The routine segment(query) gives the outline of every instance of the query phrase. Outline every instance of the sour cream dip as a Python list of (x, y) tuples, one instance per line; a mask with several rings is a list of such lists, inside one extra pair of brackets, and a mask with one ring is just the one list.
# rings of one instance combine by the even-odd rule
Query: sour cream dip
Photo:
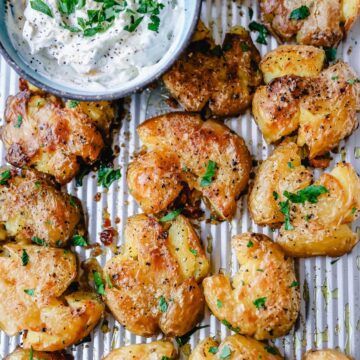
[(170, 49), (184, 22), (184, 0), (36, 0), (8, 0), (7, 27), (13, 44), (27, 63), (38, 72), (73, 88), (96, 90), (109, 89), (132, 80), (151, 71)]

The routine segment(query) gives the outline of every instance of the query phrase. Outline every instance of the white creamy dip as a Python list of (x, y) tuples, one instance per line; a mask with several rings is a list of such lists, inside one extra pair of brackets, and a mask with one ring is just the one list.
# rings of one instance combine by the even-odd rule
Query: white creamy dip
[[(97, 2), (93, 0), (78, 0), (79, 3), (84, 2), (82, 7), (76, 6), (71, 14), (61, 13), (58, 8), (58, 0), (39, 0), (47, 5), (47, 9), (51, 10), (51, 16), (39, 10), (35, 10), (33, 0), (9, 0), (7, 21), (8, 29), (14, 44), (23, 58), (38, 72), (58, 81), (76, 88), (92, 90), (113, 88), (148, 72), (159, 62), (170, 49), (175, 37), (180, 33), (184, 18), (184, 0), (159, 0), (152, 2), (161, 6), (157, 12), (141, 13), (140, 7), (144, 0), (114, 0), (121, 5), (112, 9), (119, 9), (122, 5), (125, 10), (116, 13), (111, 22), (101, 22), (108, 28), (91, 36), (85, 36), (85, 32), (97, 25), (96, 21), (91, 24), (91, 16), (87, 11), (92, 10), (98, 11), (103, 9), (103, 2)], [(144, 17), (136, 28), (131, 31), (125, 30), (141, 18)], [(84, 27), (84, 21), (89, 24)]]

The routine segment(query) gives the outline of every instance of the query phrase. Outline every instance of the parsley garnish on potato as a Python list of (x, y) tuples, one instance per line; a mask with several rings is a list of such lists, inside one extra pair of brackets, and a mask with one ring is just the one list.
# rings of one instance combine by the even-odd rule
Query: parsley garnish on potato
[(200, 185), (201, 187), (205, 187), (209, 186), (212, 182), (215, 175), (216, 169), (216, 162), (209, 160), (207, 165), (207, 169), (204, 175), (201, 180)]
[(267, 45), (267, 39), (266, 39), (269, 34), (269, 33), (265, 26), (255, 21), (251, 21), (249, 25), (249, 29), (252, 31), (254, 31), (258, 32), (258, 36), (256, 40), (256, 42), (261, 43), (259, 44)]
[(302, 20), (306, 18), (310, 15), (310, 10), (308, 6), (304, 5), (300, 7), (293, 10), (291, 13), (289, 18), (292, 20)]

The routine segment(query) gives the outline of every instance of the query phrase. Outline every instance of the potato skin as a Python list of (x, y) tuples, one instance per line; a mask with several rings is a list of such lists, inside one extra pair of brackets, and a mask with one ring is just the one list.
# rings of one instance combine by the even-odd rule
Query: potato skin
[(112, 351), (106, 356), (105, 356), (103, 360), (153, 360), (174, 359), (176, 355), (176, 351), (174, 345), (169, 341), (155, 341), (150, 343), (144, 344), (129, 345)]
[[(249, 337), (241, 336), (243, 335), (235, 335), (229, 336), (220, 343), (212, 338), (207, 338), (198, 344), (190, 356), (189, 360), (214, 360), (218, 359), (225, 346), (229, 347), (231, 354), (227, 359), (232, 360), (256, 360), (260, 359), (265, 360), (282, 360), (283, 356), (270, 354), (266, 349), (267, 345)], [(218, 347), (218, 351), (215, 355), (209, 351), (211, 347)]]
[[(275, 338), (287, 334), (294, 324), (297, 318), (300, 306), (300, 296), (298, 288), (292, 285), (296, 280), (293, 260), (285, 255), (280, 246), (274, 243), (265, 235), (246, 233), (232, 237), (232, 245), (240, 266), (239, 270), (232, 280), (226, 275), (220, 274), (205, 278), (203, 282), (205, 299), (211, 311), (220, 321), (229, 323), (240, 334), (251, 336), (258, 340)], [(256, 306), (255, 302), (261, 298), (265, 299), (264, 306)], [(219, 301), (223, 305), (218, 307)]]
[(61, 99), (28, 86), (26, 82), (22, 82), (23, 90), (14, 96), (9, 96), (6, 104), (5, 117), (5, 125), (0, 129), (1, 137), (7, 152), (6, 158), (9, 163), (17, 167), (33, 167), (40, 171), (52, 175), (61, 184), (66, 184), (76, 175), (80, 167), (78, 160), (79, 157), (86, 163), (91, 164), (97, 159), (104, 146), (104, 141), (102, 133), (102, 128), (104, 134), (109, 133), (109, 128), (114, 118), (114, 111), (110, 103), (85, 103), (73, 108), (67, 107)]
[[(73, 357), (64, 353), (59, 352), (51, 353), (41, 352), (37, 351), (33, 351), (33, 357), (35, 360), (39, 359), (40, 360), (69, 360), (73, 359)], [(10, 354), (7, 355), (4, 360), (29, 360), (30, 358), (30, 350), (28, 349), (23, 349), (19, 347), (14, 351)]]
[(222, 46), (215, 47), (214, 41), (205, 27), (201, 22), (200, 28), (193, 38), (192, 42), (182, 56), (163, 77), (164, 83), (174, 98), (188, 111), (200, 112), (206, 108), (212, 115), (219, 117), (237, 116), (247, 109), (251, 103), (252, 95), (255, 87), (260, 85), (262, 78), (258, 68), (260, 57), (259, 53), (254, 45), (248, 32), (243, 27), (236, 27), (226, 34)]
[(163, 225), (154, 219), (142, 214), (128, 218), (125, 231), (125, 245), (123, 253), (109, 260), (106, 265), (104, 271), (106, 278), (111, 280), (112, 288), (106, 283), (106, 303), (116, 319), (130, 331), (138, 335), (149, 337), (155, 335), (160, 329), (165, 334), (171, 336), (181, 336), (191, 330), (199, 320), (204, 310), (204, 298), (198, 283), (208, 272), (209, 264), (198, 237), (187, 219), (180, 215), (169, 224), (170, 228), (166, 231)]
[(311, 350), (306, 353), (303, 358), (303, 360), (351, 360), (353, 359), (338, 351), (336, 350), (325, 349), (327, 350), (321, 350), (317, 351)]
[[(61, 350), (79, 341), (90, 333), (100, 318), (105, 307), (94, 293), (79, 290), (75, 292), (64, 295), (66, 290), (77, 274), (76, 256), (71, 252), (58, 249), (33, 245), (8, 244), (3, 246), (0, 258), (0, 267), (1, 271), (0, 280), (0, 328), (10, 336), (15, 336), (19, 331), (24, 331), (23, 345), (26, 350), (32, 348), (39, 351), (54, 351)], [(24, 265), (23, 259), (24, 251), (28, 256), (28, 263)], [(33, 290), (33, 295), (29, 294), (28, 290)], [(7, 271), (11, 265), (12, 272)]]
[(318, 180), (313, 182), (311, 172), (301, 165), (300, 150), (295, 143), (282, 143), (273, 153), (270, 157), (261, 164), (257, 172), (252, 189), (249, 196), (249, 207), (250, 215), (257, 224), (275, 227), (285, 221), (284, 216), (281, 212), (279, 203), (288, 200), (284, 195), (285, 190), (294, 193), (312, 184), (324, 186), (329, 192), (319, 196), (316, 203), (312, 204), (307, 201), (303, 204), (297, 204), (290, 202), (290, 219), (294, 230), (285, 230), (285, 225), (281, 226), (277, 241), (288, 255), (302, 257), (322, 255), (333, 256), (339, 256), (349, 252), (358, 241), (357, 235), (351, 231), (349, 224), (359, 216), (360, 202), (360, 181), (354, 169), (350, 164), (340, 163), (329, 173), (322, 174)]
[[(357, 0), (319, 0), (315, 2), (308, 0), (261, 0), (260, 4), (261, 18), (266, 27), (281, 41), (287, 41), (296, 37), (296, 41), (301, 44), (328, 47), (336, 47), (351, 27), (353, 23), (360, 13), (360, 2)], [(289, 18), (292, 11), (304, 5), (310, 10), (310, 15), (302, 20), (293, 20)]]
[[(148, 147), (156, 151), (153, 155), (149, 155), (152, 159), (147, 162), (150, 169), (154, 166), (154, 163), (160, 163), (159, 151), (169, 157), (177, 156), (178, 161), (163, 161), (155, 170), (151, 170), (153, 176), (148, 176), (141, 194), (131, 186), (140, 182), (139, 178), (147, 175), (146, 166), (143, 157), (131, 164), (127, 180), (135, 200), (141, 204), (145, 204), (145, 209), (165, 210), (171, 200), (180, 190), (179, 177), (188, 184), (189, 188), (199, 190), (217, 216), (221, 219), (231, 219), (236, 209), (236, 201), (246, 186), (249, 178), (251, 167), (251, 157), (243, 139), (224, 125), (213, 120), (208, 120), (204, 122), (198, 114), (179, 112), (175, 112), (152, 118), (141, 124), (137, 130), (141, 141)], [(217, 168), (213, 180), (209, 186), (201, 187), (201, 179), (206, 172), (210, 160), (215, 161)], [(169, 194), (164, 202), (152, 196), (144, 201), (144, 194), (163, 194), (167, 190)], [(170, 185), (170, 189), (162, 189), (164, 182)], [(168, 180), (170, 172), (174, 174), (172, 179)], [(165, 179), (159, 179), (157, 174), (162, 175)], [(187, 169), (180, 173), (178, 169)], [(137, 171), (143, 167), (143, 172)]]
[[(309, 159), (311, 160), (326, 153), (337, 145), (357, 128), (358, 124), (356, 112), (360, 110), (360, 85), (356, 80), (358, 76), (349, 65), (341, 61), (319, 73), (322, 67), (322, 54), (313, 51), (313, 47), (294, 45), (279, 48), (271, 52), (264, 59), (261, 66), (264, 72), (265, 79), (272, 80), (265, 86), (259, 87), (255, 92), (252, 108), (254, 117), (267, 143), (274, 143), (297, 131), (298, 135), (297, 142), (299, 146), (307, 146), (309, 150)], [(308, 71), (304, 71), (305, 65)]]
[(24, 170), (20, 173), (13, 169), (3, 166), (0, 170), (0, 176), (6, 172), (10, 171), (11, 177), (6, 184), (0, 186), (0, 225), (5, 225), (6, 236), (22, 242), (31, 242), (32, 237), (37, 237), (50, 246), (59, 247), (66, 246), (71, 237), (76, 234), (84, 235), (85, 231), (83, 215), (81, 204), (78, 199), (61, 191), (49, 179), (37, 172), (32, 170)]

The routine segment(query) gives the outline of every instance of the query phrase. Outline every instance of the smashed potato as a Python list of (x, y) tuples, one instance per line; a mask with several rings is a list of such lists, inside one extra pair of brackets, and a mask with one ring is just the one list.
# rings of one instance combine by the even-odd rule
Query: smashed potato
[(260, 8), (262, 21), (272, 34), (281, 41), (288, 41), (295, 38), (298, 43), (310, 45), (329, 47), (336, 47), (350, 29), (360, 13), (360, 0), (320, 0), (316, 1), (308, 0), (260, 0)]
[(174, 345), (169, 341), (156, 341), (151, 343), (143, 344), (129, 345), (112, 351), (103, 359), (106, 360), (162, 360), (166, 359), (170, 360), (175, 358), (176, 352)]
[(128, 218), (125, 230), (125, 245), (123, 253), (109, 260), (106, 265), (104, 271), (106, 279), (106, 303), (116, 319), (130, 331), (138, 335), (150, 337), (156, 334), (159, 329), (167, 335), (181, 336), (190, 331), (200, 319), (204, 309), (204, 298), (198, 283), (207, 275), (209, 268), (209, 263), (197, 235), (188, 219), (180, 215), (174, 220), (168, 223), (166, 228), (153, 218), (141, 214)]
[(31, 170), (24, 170), (20, 173), (13, 169), (6, 167), (0, 168), (0, 225), (4, 226), (4, 232), (2, 239), (11, 238), (21, 242), (33, 242), (59, 247), (67, 245), (72, 236), (76, 234), (84, 235), (85, 231), (82, 209), (80, 201), (76, 198), (61, 191), (47, 178), (38, 172)]
[(146, 213), (155, 214), (165, 210), (169, 207), (180, 193), (186, 183), (190, 188), (200, 191), (206, 202), (220, 219), (231, 219), (236, 210), (236, 203), (241, 193), (245, 188), (249, 178), (251, 167), (251, 157), (243, 139), (224, 125), (213, 120), (208, 120), (204, 122), (198, 114), (177, 112), (170, 113), (147, 120), (137, 128), (140, 139), (150, 150), (149, 152), (138, 156), (129, 166), (127, 174), (127, 180), (130, 192)]
[(32, 167), (40, 171), (54, 176), (57, 182), (64, 184), (68, 182), (76, 175), (80, 168), (79, 158), (88, 165), (97, 160), (104, 145), (104, 136), (108, 135), (110, 126), (114, 119), (115, 113), (112, 104), (107, 102), (91, 103), (80, 103), (76, 101), (69, 101), (65, 103), (60, 99), (30, 86), (23, 80), (20, 84), (21, 91), (17, 95), (8, 97), (5, 113), (5, 125), (0, 129), (1, 137), (6, 149), (6, 158), (9, 163), (17, 167)]
[(232, 247), (240, 264), (238, 272), (231, 281), (229, 277), (223, 274), (216, 275), (205, 278), (203, 282), (205, 299), (211, 311), (221, 322), (232, 330), (238, 333), (251, 336), (258, 340), (275, 338), (287, 334), (294, 324), (298, 316), (300, 305), (300, 296), (296, 280), (293, 260), (285, 255), (280, 246), (274, 243), (266, 235), (246, 233), (232, 237)]
[(209, 337), (199, 343), (191, 354), (189, 360), (214, 360), (219, 359), (240, 360), (280, 360), (284, 358), (278, 355), (277, 349), (249, 337), (238, 335), (234, 335), (227, 337), (220, 345), (220, 342)]
[[(32, 351), (28, 349), (17, 348), (15, 351), (10, 354), (6, 356), (4, 360), (27, 360), (31, 359), (38, 360), (69, 360), (73, 359), (73, 357), (64, 353), (59, 352), (49, 353), (36, 351)], [(31, 353), (32, 355), (34, 357), (31, 357)]]
[(73, 292), (66, 290), (75, 278), (77, 273), (76, 257), (73, 253), (59, 249), (33, 245), (8, 244), (1, 247), (0, 259), (0, 327), (8, 336), (15, 336), (19, 331), (24, 331), (23, 345), (25, 349), (32, 348), (39, 351), (54, 351), (61, 350), (79, 341), (89, 334), (101, 317), (104, 307), (96, 294), (80, 290)]
[[(326, 153), (338, 145), (340, 141), (347, 137), (357, 128), (358, 124), (356, 112), (360, 110), (360, 84), (357, 79), (357, 75), (349, 65), (341, 61), (321, 72), (324, 57), (312, 47), (293, 45), (279, 48), (269, 53), (261, 64), (265, 77), (270, 83), (257, 89), (253, 101), (253, 111), (254, 117), (267, 143), (273, 143), (297, 131), (298, 136), (297, 140), (298, 146), (306, 146), (309, 153), (309, 159), (313, 159)], [(307, 65), (312, 62), (312, 67)]]
[(325, 349), (327, 350), (323, 350), (315, 351), (311, 350), (306, 353), (303, 358), (303, 360), (351, 360), (353, 359), (338, 351), (336, 350)]
[(321, 255), (340, 256), (350, 251), (358, 241), (358, 237), (348, 225), (360, 215), (360, 181), (355, 171), (351, 165), (346, 163), (339, 163), (331, 172), (321, 175), (319, 179), (313, 182), (311, 172), (301, 165), (300, 149), (293, 143), (287, 143), (279, 146), (268, 159), (261, 164), (255, 177), (254, 184), (249, 196), (249, 211), (256, 224), (274, 226), (282, 223), (277, 241), (288, 255), (301, 257)]
[(254, 89), (261, 84), (262, 78), (258, 68), (260, 57), (259, 53), (254, 45), (248, 32), (243, 27), (236, 27), (226, 34), (223, 44), (216, 46), (209, 32), (200, 22), (200, 27), (195, 35), (191, 44), (181, 57), (163, 77), (164, 83), (174, 98), (188, 111), (198, 112), (205, 109), (212, 115), (220, 117), (237, 116), (250, 106)]

